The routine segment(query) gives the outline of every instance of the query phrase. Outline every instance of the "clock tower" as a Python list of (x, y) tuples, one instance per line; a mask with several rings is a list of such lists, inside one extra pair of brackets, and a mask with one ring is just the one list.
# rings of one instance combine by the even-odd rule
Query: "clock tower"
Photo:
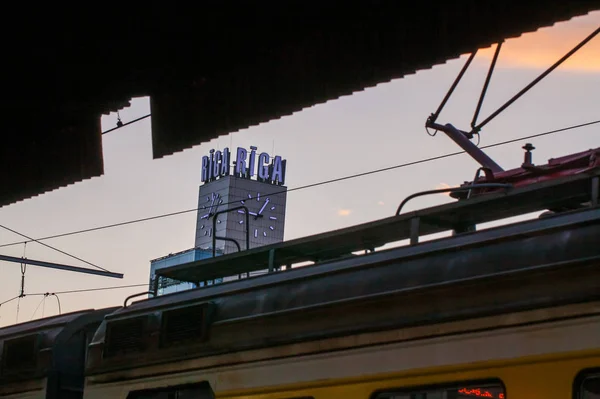
[(230, 154), (227, 148), (220, 152), (211, 151), (209, 156), (202, 157), (202, 184), (199, 189), (198, 210), (195, 243), (196, 248), (212, 248), (214, 234), (227, 240), (216, 239), (215, 247), (224, 255), (238, 251), (237, 246), (232, 240), (238, 243), (242, 250), (246, 250), (246, 230), (248, 230), (250, 248), (282, 242), (284, 235), (287, 188), (284, 184), (286, 161), (278, 156), (272, 157), (265, 152), (257, 154), (257, 147), (250, 147), (250, 152), (243, 148), (237, 148), (236, 159), (231, 167), (229, 164)]

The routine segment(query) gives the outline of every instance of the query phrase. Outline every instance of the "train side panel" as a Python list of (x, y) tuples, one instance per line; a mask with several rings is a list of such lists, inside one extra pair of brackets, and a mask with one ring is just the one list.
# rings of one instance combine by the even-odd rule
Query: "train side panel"
[(85, 399), (114, 398), (128, 398), (129, 393), (158, 387), (175, 386), (208, 381), (219, 398), (241, 398), (282, 399), (308, 396), (316, 398), (369, 398), (379, 390), (452, 383), (460, 384), (498, 378), (505, 386), (507, 395), (512, 399), (527, 398), (562, 399), (570, 397), (575, 377), (583, 370), (600, 366), (600, 315), (475, 332), (372, 346), (355, 349), (202, 369), (200, 362), (194, 361), (170, 364), (139, 370), (135, 378), (126, 372), (112, 374), (109, 379), (117, 382), (103, 382), (103, 378), (89, 378), (85, 391)]

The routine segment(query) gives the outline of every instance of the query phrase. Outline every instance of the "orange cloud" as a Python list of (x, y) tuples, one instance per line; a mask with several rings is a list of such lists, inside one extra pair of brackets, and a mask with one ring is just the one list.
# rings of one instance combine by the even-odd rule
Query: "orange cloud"
[(351, 210), (349, 209), (340, 209), (337, 214), (339, 215), (337, 216), (343, 216), (341, 217), (349, 216), (351, 214)]
[[(600, 10), (569, 21), (560, 23), (552, 27), (540, 29), (539, 31), (525, 34), (518, 38), (509, 39), (503, 43), (497, 65), (498, 67), (513, 68), (545, 68), (549, 67), (600, 26)], [(600, 72), (600, 35), (597, 35), (563, 63), (559, 66), (558, 70), (565, 70), (595, 72)], [(493, 56), (496, 46), (480, 50), (477, 55), (489, 61)]]

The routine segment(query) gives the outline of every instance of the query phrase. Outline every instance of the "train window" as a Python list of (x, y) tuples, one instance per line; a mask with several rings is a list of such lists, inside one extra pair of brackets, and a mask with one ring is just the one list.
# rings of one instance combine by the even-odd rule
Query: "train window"
[(214, 399), (215, 397), (210, 385), (206, 382), (201, 382), (203, 383), (164, 387), (153, 389), (134, 391), (130, 392), (126, 399)]
[(501, 382), (470, 383), (448, 386), (422, 387), (407, 389), (390, 390), (378, 393), (372, 398), (377, 399), (471, 399), (478, 398), (501, 399), (505, 399), (506, 395), (504, 387)]
[(576, 399), (600, 399), (600, 370), (596, 370), (595, 372), (587, 372), (583, 374), (577, 379), (576, 386)]

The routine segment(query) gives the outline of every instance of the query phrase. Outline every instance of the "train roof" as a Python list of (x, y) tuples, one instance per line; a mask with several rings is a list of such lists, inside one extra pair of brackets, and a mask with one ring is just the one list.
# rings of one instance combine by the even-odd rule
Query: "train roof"
[(0, 341), (2, 341), (14, 337), (28, 334), (39, 331), (46, 331), (54, 329), (60, 329), (70, 322), (93, 311), (93, 309), (86, 309), (38, 319), (0, 328)]
[[(83, 330), (94, 330), (101, 322), (105, 315), (117, 309), (116, 306), (97, 310), (88, 309), (22, 323), (0, 329), (0, 396), (8, 394), (30, 390), (42, 389), (46, 377), (54, 377), (53, 371), (62, 372), (70, 370), (65, 378), (76, 378), (82, 375), (82, 370), (77, 369), (83, 367), (85, 355), (82, 351), (86, 340), (78, 337), (78, 333)], [(77, 343), (70, 340), (75, 336)]]
[[(566, 187), (574, 181), (585, 182), (567, 196), (579, 203), (585, 196), (589, 200), (579, 209), (550, 216), (354, 256), (329, 260), (313, 265), (159, 297), (134, 303), (107, 316), (90, 346), (89, 372), (93, 374), (115, 369), (153, 364), (187, 358), (252, 349), (361, 332), (376, 328), (388, 328), (482, 316), (539, 307), (557, 306), (596, 298), (600, 288), (600, 249), (596, 242), (600, 234), (600, 209), (598, 205), (598, 183), (600, 172), (594, 172), (559, 180)], [(546, 195), (548, 202), (558, 199)], [(554, 180), (554, 190), (561, 184)]]

